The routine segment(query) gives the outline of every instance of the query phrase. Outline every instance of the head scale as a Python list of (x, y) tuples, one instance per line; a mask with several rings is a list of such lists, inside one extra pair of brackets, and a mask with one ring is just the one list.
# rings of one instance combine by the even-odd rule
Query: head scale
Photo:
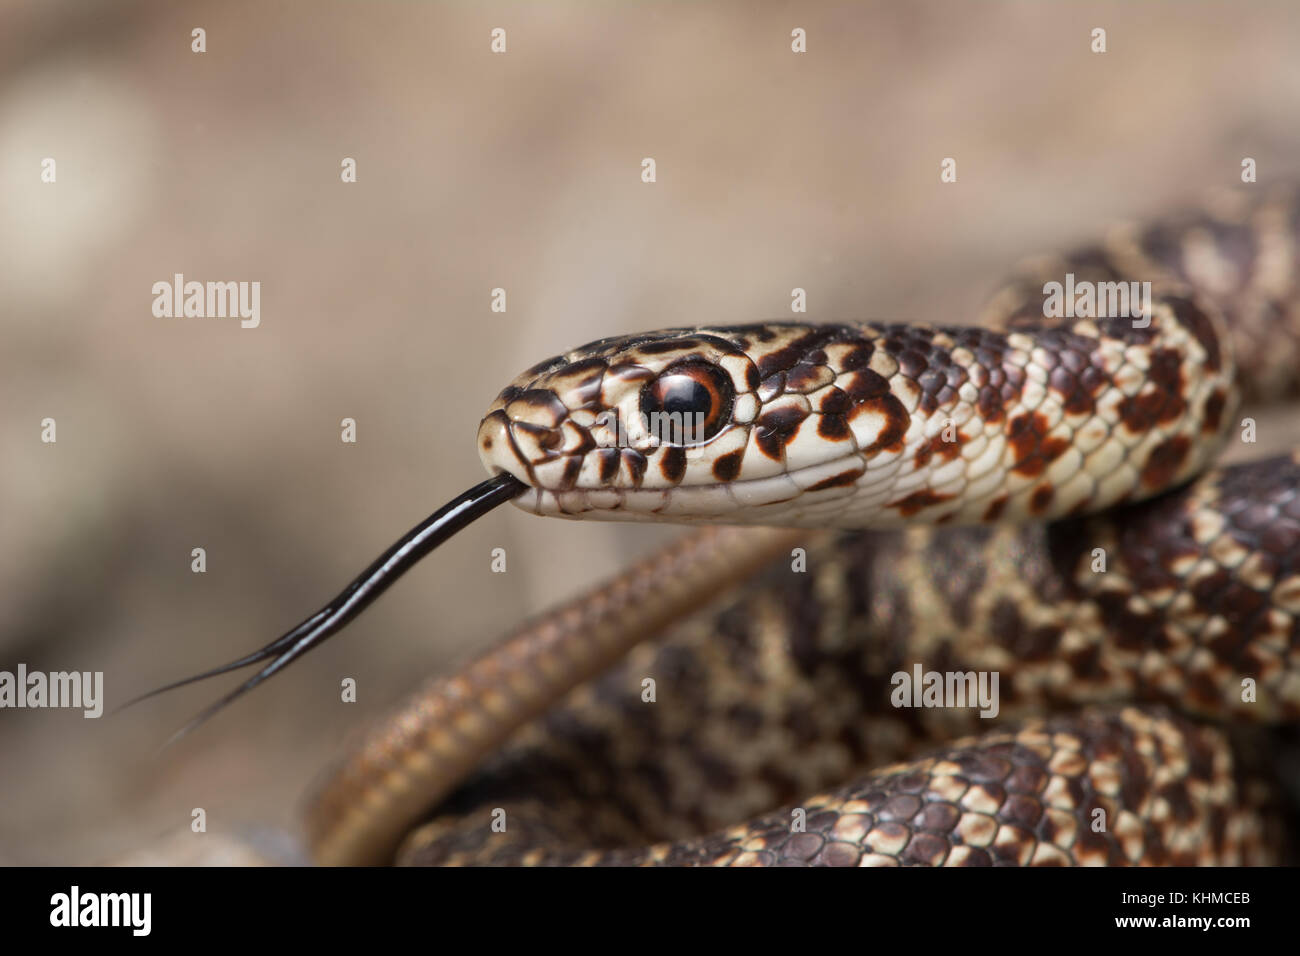
[(644, 520), (648, 512), (667, 520), (782, 523), (796, 497), (801, 510), (849, 495), (865, 467), (858, 440), (875, 441), (884, 427), (879, 414), (866, 414), (888, 397), (888, 387), (862, 394), (863, 375), (882, 385), (881, 377), (865, 367), (871, 351), (860, 328), (773, 323), (759, 326), (673, 330), (600, 340), (532, 367), (501, 392), (478, 428), (479, 454), (490, 473), (508, 472), (530, 486), (514, 503), (538, 514)]

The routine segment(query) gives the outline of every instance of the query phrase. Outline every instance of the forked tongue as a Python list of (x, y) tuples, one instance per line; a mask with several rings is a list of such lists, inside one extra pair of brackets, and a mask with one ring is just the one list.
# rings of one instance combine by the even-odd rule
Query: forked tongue
[(245, 682), (205, 709), (167, 740), (164, 749), (191, 732), (228, 705), (336, 633), (380, 596), (399, 578), (423, 558), (456, 533), (483, 515), (526, 490), (527, 486), (509, 473), (501, 473), (459, 495), (409, 531), (382, 554), (327, 604), (280, 637), (246, 656), (199, 674), (176, 681), (136, 697), (119, 707), (118, 711), (170, 690), (270, 659), (268, 663)]

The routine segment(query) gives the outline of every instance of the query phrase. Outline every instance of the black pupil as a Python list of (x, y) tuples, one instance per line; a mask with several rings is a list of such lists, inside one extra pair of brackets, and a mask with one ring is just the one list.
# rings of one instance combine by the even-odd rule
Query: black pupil
[(684, 375), (676, 375), (660, 380), (660, 398), (662, 411), (671, 414), (693, 415), (701, 414), (707, 417), (711, 411), (712, 401), (710, 391), (692, 377)]
[(710, 440), (728, 425), (733, 399), (733, 389), (725, 374), (719, 370), (705, 365), (691, 365), (668, 369), (646, 385), (641, 396), (641, 411), (646, 417), (647, 427), (660, 444), (691, 445)]

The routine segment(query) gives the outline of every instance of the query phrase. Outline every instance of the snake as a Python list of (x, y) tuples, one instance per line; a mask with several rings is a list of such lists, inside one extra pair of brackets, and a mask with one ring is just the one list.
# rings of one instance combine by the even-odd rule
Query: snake
[(1218, 466), (1226, 442), (1255, 440), (1251, 408), (1294, 398), (1300, 378), (1300, 191), (1250, 186), (1155, 221), (1121, 224), (1092, 246), (1025, 262), (967, 324), (775, 322), (684, 326), (601, 339), (533, 365), (500, 391), (478, 426), (477, 452), (491, 477), (408, 533), (330, 603), (264, 649), (200, 677), (269, 659), (272, 663), (198, 717), (201, 721), (342, 627), (413, 563), (479, 514), (503, 502), (549, 517), (700, 525), (668, 547), (525, 623), (455, 672), (435, 677), (352, 740), (308, 796), (303, 826), (314, 859), (323, 864), (498, 865), (1250, 865), (1277, 862), (1285, 842), (1285, 802), (1268, 735), (1300, 719), (1300, 452)]

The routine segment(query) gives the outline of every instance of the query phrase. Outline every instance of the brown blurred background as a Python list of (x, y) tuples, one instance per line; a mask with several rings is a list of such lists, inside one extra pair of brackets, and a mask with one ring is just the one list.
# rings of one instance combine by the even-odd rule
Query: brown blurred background
[[(482, 477), (473, 439), (480, 414), (502, 385), (532, 362), (599, 336), (670, 325), (788, 316), (790, 289), (807, 289), (810, 319), (961, 320), (1020, 257), (1095, 237), (1118, 219), (1154, 214), (1238, 181), (1242, 156), (1257, 159), (1261, 184), (1292, 175), (1300, 152), (1300, 8), (1293, 4), (1197, 3), (545, 4), (0, 2), (0, 439), (0, 669), (104, 670), (109, 708), (139, 691), (258, 647), (315, 609), (410, 525)], [(554, 522), (502, 508), (436, 554), (340, 636), (157, 760), (154, 748), (227, 684), (195, 686), (98, 722), (73, 711), (0, 710), (0, 863), (82, 863), (115, 858), (188, 826), (192, 807), (204, 807), (214, 839), (262, 826), (293, 831), (302, 791), (348, 733), (431, 673), (455, 665), (516, 622), (672, 536), (674, 529)], [(236, 319), (155, 319), (151, 284), (180, 272), (190, 279), (261, 281), (261, 328), (241, 329)], [(343, 676), (357, 678), (359, 703), (338, 702)], [(489, 550), (507, 548), (509, 573), (490, 573)], [(940, 184), (939, 162), (957, 158), (958, 183)], [(340, 442), (341, 418), (357, 419), (359, 443)], [(508, 53), (490, 53), (491, 28), (506, 28)], [(1105, 27), (1109, 52), (1090, 53), (1090, 30)], [(489, 311), (492, 288), (508, 290), (508, 313)], [(340, 183), (342, 158), (357, 159), (358, 183)], [(658, 183), (641, 183), (641, 158), (656, 158)], [(40, 183), (42, 158), (56, 158), (57, 184)], [(40, 442), (42, 418), (57, 419), (57, 444)], [(807, 54), (790, 52), (792, 28), (807, 30)], [(207, 549), (207, 573), (190, 572), (193, 547)], [(191, 53), (192, 28), (206, 29), (207, 53)]]

